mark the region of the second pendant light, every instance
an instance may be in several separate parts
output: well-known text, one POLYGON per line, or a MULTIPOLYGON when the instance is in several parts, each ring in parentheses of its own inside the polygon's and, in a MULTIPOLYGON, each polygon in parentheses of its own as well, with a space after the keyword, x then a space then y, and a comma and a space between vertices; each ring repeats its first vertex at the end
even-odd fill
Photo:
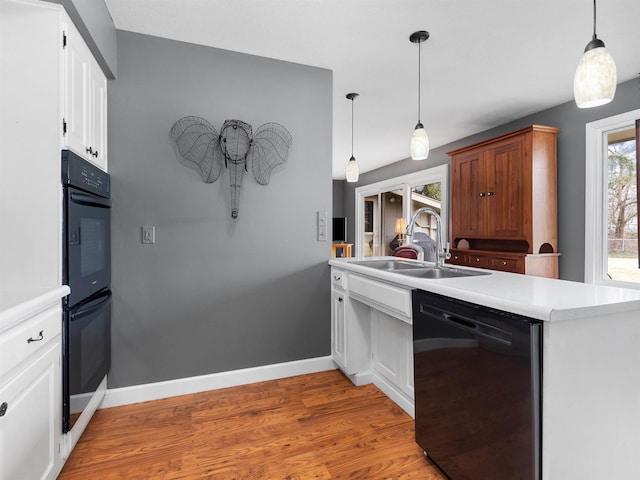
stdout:
POLYGON ((354 129, 353 100, 359 96, 359 93, 350 93, 346 95, 347 99, 351 100, 352 105, 351 106, 352 113, 351 118, 352 122, 351 129, 351 157, 347 163, 346 172, 346 179, 348 183, 357 182, 359 178, 359 167, 353 154, 353 143, 354 129))
POLYGON ((411 138, 410 147, 410 152, 412 160, 423 160, 427 159, 429 152, 429 138, 420 119, 421 95, 421 44, 429 38, 430 34, 426 31, 416 31, 409 38, 412 43, 418 43, 419 50, 418 51, 418 122, 411 138))

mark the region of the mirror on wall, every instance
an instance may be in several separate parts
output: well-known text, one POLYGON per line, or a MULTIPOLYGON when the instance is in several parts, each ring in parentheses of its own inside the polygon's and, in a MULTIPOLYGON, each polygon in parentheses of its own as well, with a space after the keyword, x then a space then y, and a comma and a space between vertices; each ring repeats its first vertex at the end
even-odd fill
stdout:
MULTIPOLYGON (((417 209, 427 206, 433 208, 443 219, 443 238, 448 238, 448 165, 443 165, 415 173, 356 188, 356 236, 355 255, 365 257, 391 255, 396 247, 404 242, 404 227, 417 209)), ((435 253, 435 240, 438 233, 435 220, 430 214, 423 214, 418 217, 414 231, 414 242, 422 246, 426 251, 435 253)), ((426 255, 424 259, 429 259, 430 255, 426 255)))

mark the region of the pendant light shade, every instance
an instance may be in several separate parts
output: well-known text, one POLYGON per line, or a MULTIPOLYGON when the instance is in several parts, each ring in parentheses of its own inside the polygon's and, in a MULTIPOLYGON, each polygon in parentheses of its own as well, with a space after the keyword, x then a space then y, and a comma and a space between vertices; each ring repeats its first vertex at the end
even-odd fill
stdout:
POLYGON ((357 93, 350 93, 346 95, 347 99, 351 100, 352 106, 351 146, 351 157, 347 163, 346 172, 346 178, 347 182, 357 182, 359 178, 359 167, 353 154, 353 145, 354 123, 354 115, 353 102, 355 98, 360 95, 357 93))
POLYGON ((357 182, 359 178, 359 167, 354 157, 352 156, 349 161, 346 168, 346 178, 347 182, 357 182))
POLYGON ((428 136, 426 131, 421 123, 418 123, 412 135, 410 145, 410 152, 412 160, 423 160, 427 159, 429 152, 429 148, 430 148, 428 136))
POLYGON ((410 37, 410 41, 413 43, 418 43, 419 50, 418 51, 418 122, 412 135, 410 143, 410 155, 413 160, 424 160, 428 157, 430 145, 427 133, 420 119, 421 97, 421 49, 420 45, 429 38, 430 34, 426 31, 416 31, 410 37))
POLYGON ((593 5, 594 18, 593 23, 594 27, 592 40, 587 45, 574 75, 574 97, 578 108, 590 108, 607 104, 613 100, 617 84, 617 74, 615 62, 607 50, 603 41, 597 38, 596 31, 596 1, 594 0, 593 5))

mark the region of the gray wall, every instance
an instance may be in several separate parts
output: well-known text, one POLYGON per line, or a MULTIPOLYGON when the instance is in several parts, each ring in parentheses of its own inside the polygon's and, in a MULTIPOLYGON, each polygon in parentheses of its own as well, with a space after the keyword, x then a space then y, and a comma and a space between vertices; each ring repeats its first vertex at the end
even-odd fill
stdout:
POLYGON ((116 30, 112 19, 104 0, 44 0, 62 5, 87 44, 108 79, 114 79, 117 75, 117 59, 116 30))
POLYGON ((344 184, 347 182, 344 180, 333 180, 333 217, 344 217, 344 184))
POLYGON ((113 208, 112 213, 113 286, 112 368, 108 381, 112 388, 330 355, 330 305, 329 272, 330 242, 316 241, 316 211, 332 212, 331 147, 332 75, 330 71, 127 32, 118 31, 118 80, 109 84, 109 168, 112 175, 113 208), (265 122, 277 122, 288 128, 294 138, 287 167, 274 174, 268 186, 257 185, 250 171, 243 178, 238 222, 230 218, 229 177, 226 168, 216 183, 204 184, 197 173, 179 163, 168 135, 173 122, 186 115, 203 116, 219 129, 225 119, 241 119, 256 128, 265 122), (141 225, 156 226, 156 245, 141 245, 141 225))
POLYGON ((597 120, 640 108, 640 78, 618 85, 614 101, 602 107, 584 110, 578 109, 573 101, 551 108, 470 137, 449 144, 431 151, 428 159, 423 162, 417 162, 407 159, 361 175, 358 184, 343 182, 344 213, 348 218, 349 235, 354 239, 355 207, 355 188, 364 185, 425 169, 433 166, 449 163, 449 158, 445 152, 499 135, 533 124, 552 125, 560 128, 558 139, 558 218, 560 262, 559 267, 561 279, 584 281, 585 155, 585 124, 597 120))

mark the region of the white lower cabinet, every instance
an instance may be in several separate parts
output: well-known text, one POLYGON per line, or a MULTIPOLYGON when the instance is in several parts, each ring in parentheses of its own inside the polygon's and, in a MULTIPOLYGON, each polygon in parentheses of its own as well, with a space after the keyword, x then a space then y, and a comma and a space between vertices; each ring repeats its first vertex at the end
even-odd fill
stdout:
POLYGON ((372 349, 372 366, 374 377, 374 382, 391 398, 404 409, 413 415, 414 406, 413 373, 412 325, 380 311, 371 309, 372 333, 371 339, 372 349))
POLYGON ((340 369, 357 385, 373 382, 388 396, 413 417, 414 414, 413 361, 411 310, 411 290, 385 284, 363 276, 350 274, 334 269, 332 273, 332 353, 333 359, 340 369))
POLYGON ((11 327, 0 333, 0 480, 47 480, 56 478, 63 465, 62 447, 62 415, 61 332, 62 316, 59 296, 68 293, 68 287, 58 289, 41 302, 42 307, 38 306, 17 316, 11 327))
MULTIPOLYGON (((350 299, 343 287, 342 281, 345 277, 340 273, 336 273, 333 278, 331 298, 332 298, 332 355, 334 362, 348 375, 361 374, 370 370, 370 348, 369 344, 370 330, 369 322, 361 313, 368 310, 367 306, 350 299)), ((351 376, 354 383, 359 384, 361 380, 351 376)))
POLYGON ((0 479, 49 479, 55 477, 62 462, 59 451, 61 399, 60 362, 61 350, 60 335, 54 341, 50 342, 46 349, 21 370, 0 389, 0 413, 4 412, 0 418, 0 479))
POLYGON ((402 354, 402 339, 401 322, 395 318, 372 308, 371 315, 371 319, 373 327, 372 344, 372 363, 374 372, 394 384, 400 386, 402 383, 402 372, 404 365, 402 354))
POLYGON ((347 355, 345 313, 345 306, 346 304, 344 291, 336 290, 332 290, 332 352, 333 360, 340 365, 343 370, 347 370, 347 355))

